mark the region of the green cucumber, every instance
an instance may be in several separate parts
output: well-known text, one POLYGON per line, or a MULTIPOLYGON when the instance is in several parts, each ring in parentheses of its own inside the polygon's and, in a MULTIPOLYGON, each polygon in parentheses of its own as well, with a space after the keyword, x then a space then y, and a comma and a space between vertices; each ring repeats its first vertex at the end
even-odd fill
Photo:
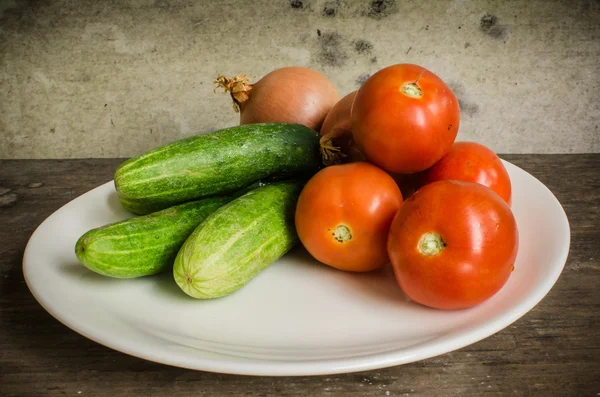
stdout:
POLYGON ((167 144, 130 159, 120 165, 115 173, 114 181, 121 203, 125 209, 136 214, 145 214, 180 203, 204 197, 229 194, 256 181, 278 175, 300 177, 310 177, 319 170, 322 165, 319 149, 319 134, 303 125, 284 123, 264 123, 244 125, 223 129, 213 133, 195 136, 167 144))
POLYGON ((201 299, 219 298, 230 294, 247 284, 261 272, 290 250, 298 241, 294 223, 295 206, 302 187, 302 183, 292 182, 276 182, 269 185, 255 189, 233 200, 213 213, 195 229, 185 242, 177 255, 173 268, 175 281, 184 292, 194 298, 201 299))
POLYGON ((75 253, 80 262, 89 269, 100 274, 116 278, 132 278, 151 275, 172 269, 173 263, 178 251, 186 239, 205 218, 232 199, 225 197, 214 197, 186 203, 146 215, 132 218, 90 230, 80 237, 75 246, 75 253))

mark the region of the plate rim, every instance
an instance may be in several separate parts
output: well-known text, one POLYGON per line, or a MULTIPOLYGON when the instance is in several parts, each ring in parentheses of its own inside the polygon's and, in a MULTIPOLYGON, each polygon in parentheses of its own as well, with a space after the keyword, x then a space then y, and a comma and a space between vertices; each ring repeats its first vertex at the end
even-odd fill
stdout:
POLYGON ((572 236, 569 221, 563 206, 550 189, 537 178, 520 167, 506 160, 501 159, 505 166, 512 167, 532 178, 544 189, 562 215, 560 219, 565 229, 568 238, 556 259, 560 264, 542 283, 544 287, 535 295, 514 306, 512 310, 503 313, 496 318, 477 325, 457 335, 449 334, 433 340, 425 348, 420 344, 406 348, 377 353, 366 354, 355 358, 311 359, 299 361, 290 361, 269 359, 243 358, 231 355, 228 360, 215 360, 196 356, 190 357, 181 353, 162 356, 155 350, 139 349, 131 344, 97 335, 81 326, 63 318, 32 284, 27 263, 37 236, 46 222, 76 200, 114 183, 114 179, 102 184, 70 200, 47 216, 35 229, 27 242, 22 259, 22 270, 26 284, 30 292, 43 309, 65 326, 82 336, 94 342, 124 354, 160 364, 193 370, 227 374, 257 376, 318 376, 374 370, 416 362, 452 352, 478 342, 493 335, 510 326, 538 305, 551 290, 564 270, 569 255, 572 236), (450 339, 450 348, 444 339, 450 339))

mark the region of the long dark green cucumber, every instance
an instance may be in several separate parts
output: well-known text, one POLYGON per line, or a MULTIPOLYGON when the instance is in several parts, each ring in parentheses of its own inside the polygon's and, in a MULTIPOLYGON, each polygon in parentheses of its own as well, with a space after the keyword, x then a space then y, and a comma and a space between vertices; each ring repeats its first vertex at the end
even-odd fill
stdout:
POLYGON ((229 194, 258 180, 277 175, 300 177, 309 177, 318 171, 322 165, 319 149, 319 134, 303 125, 284 123, 265 123, 238 126, 224 129, 208 134, 195 136, 165 145, 128 160, 119 166, 115 174, 115 186, 122 204, 128 210, 136 214, 144 214, 187 201, 209 196, 229 194))
POLYGON ((257 188, 234 200, 217 210, 195 229, 185 242, 176 257, 173 269, 175 281, 186 294, 198 299, 209 299, 221 297, 232 293, 249 283, 252 279, 286 253, 298 242, 294 222, 294 213, 297 200, 303 185, 295 182, 276 182, 266 186, 257 188))
POLYGON ((143 216, 136 217, 91 230, 80 237, 76 244, 75 249, 77 257, 82 264, 94 272, 107 276, 118 278, 132 278, 150 275, 172 269, 173 263, 178 251, 186 239, 205 218, 232 199, 225 197, 214 197, 186 203, 143 216))

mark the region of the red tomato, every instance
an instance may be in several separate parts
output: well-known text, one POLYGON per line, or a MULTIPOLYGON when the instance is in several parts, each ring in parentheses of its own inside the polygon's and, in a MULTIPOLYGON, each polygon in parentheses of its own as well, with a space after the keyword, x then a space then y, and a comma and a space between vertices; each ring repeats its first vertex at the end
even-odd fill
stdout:
POLYGON ((490 149, 480 144, 473 142, 456 142, 445 156, 432 167, 424 171, 421 176, 421 186, 439 180, 452 180, 450 179, 479 183, 492 189, 498 194, 511 206, 511 183, 509 175, 499 157, 490 149))
POLYGON ((352 130, 355 141, 368 160, 389 172, 400 173, 410 173, 419 172, 430 167, 449 151, 458 133, 460 117, 458 100, 448 86, 436 75, 420 66, 408 64, 399 64, 382 69, 371 76, 359 89, 351 110, 352 130))
POLYGON ((321 146, 321 150, 325 163, 329 165, 337 163, 362 161, 366 160, 353 141, 351 126, 351 109, 357 91, 353 91, 337 102, 328 114, 320 130, 322 137, 320 142, 321 146), (341 153, 346 157, 341 157, 337 151, 338 147, 341 153))
POLYGON ((320 262, 341 270, 360 272, 371 271, 389 263, 386 245, 390 225, 403 200, 401 192, 392 177, 374 165, 364 162, 356 162, 347 164, 326 167, 311 178, 301 193, 297 205, 295 216, 296 227, 300 240, 309 253, 320 262))
POLYGON ((507 203, 489 188, 473 182, 451 181, 438 181, 420 188, 411 198, 407 199, 394 219, 390 231, 388 242, 388 251, 398 283, 407 296, 420 304, 439 309, 458 309, 472 307, 488 299, 503 287, 512 272, 518 248, 518 233, 516 221, 507 203))
POLYGON ((390 174, 394 179, 398 185, 403 195, 403 198, 406 199, 412 195, 419 188, 420 178, 419 173, 413 173, 411 174, 390 174))

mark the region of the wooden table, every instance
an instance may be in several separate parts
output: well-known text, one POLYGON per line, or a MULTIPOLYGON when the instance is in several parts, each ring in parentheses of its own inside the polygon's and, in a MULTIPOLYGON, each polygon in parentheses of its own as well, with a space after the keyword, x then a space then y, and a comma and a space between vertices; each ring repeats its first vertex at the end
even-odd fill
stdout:
POLYGON ((70 330, 52 317, 34 300, 23 279, 22 258, 25 246, 33 230, 55 210, 81 194, 111 179, 120 159, 68 160, 30 160, 0 161, 0 395, 9 396, 370 396, 600 396, 600 154, 584 155, 508 155, 503 157, 534 175, 550 188, 565 208, 572 230, 571 250, 565 270, 552 290, 535 308, 515 323, 489 338, 459 350, 420 362, 379 370, 332 376, 302 377, 257 377, 216 374, 171 367, 128 356, 97 344, 70 330))

